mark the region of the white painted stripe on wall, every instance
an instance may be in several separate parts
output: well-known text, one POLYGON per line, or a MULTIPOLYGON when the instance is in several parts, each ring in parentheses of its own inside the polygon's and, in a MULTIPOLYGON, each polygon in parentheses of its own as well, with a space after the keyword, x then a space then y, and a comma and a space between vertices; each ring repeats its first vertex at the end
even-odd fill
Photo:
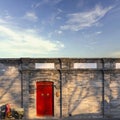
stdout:
POLYGON ((97 63, 74 63, 74 68, 78 68, 85 69, 90 68, 94 69, 97 68, 97 63))
POLYGON ((35 63, 35 68, 38 69, 54 69, 55 67, 54 63, 35 63))
POLYGON ((116 63, 115 67, 117 68, 115 69, 120 69, 120 63, 116 63))

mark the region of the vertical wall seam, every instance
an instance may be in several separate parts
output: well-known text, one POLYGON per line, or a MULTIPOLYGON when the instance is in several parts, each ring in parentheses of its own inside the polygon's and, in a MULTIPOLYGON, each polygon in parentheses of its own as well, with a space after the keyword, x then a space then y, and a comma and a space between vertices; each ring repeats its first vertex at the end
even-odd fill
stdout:
POLYGON ((62 118, 62 74, 61 70, 62 68, 62 64, 61 59, 58 59, 60 64, 59 75, 60 73, 60 118, 62 118))
POLYGON ((104 97, 105 89, 104 88, 105 86, 104 81, 105 83, 104 76, 104 59, 102 59, 102 111, 103 119, 105 117, 104 114, 105 114, 104 111, 105 113, 104 109, 105 105, 104 107, 104 97))
POLYGON ((21 106, 23 109, 23 76, 22 69, 23 71, 22 66, 22 59, 20 59, 20 67, 21 79, 21 106))

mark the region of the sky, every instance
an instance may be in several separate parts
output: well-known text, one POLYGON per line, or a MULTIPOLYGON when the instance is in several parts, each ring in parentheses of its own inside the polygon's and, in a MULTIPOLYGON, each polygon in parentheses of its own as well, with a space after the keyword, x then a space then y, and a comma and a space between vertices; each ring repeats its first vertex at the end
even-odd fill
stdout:
POLYGON ((54 58, 58 57, 89 58, 103 58, 113 57, 117 58, 120 57, 120 0, 0 0, 0 58, 19 58, 23 57, 38 58, 54 58))

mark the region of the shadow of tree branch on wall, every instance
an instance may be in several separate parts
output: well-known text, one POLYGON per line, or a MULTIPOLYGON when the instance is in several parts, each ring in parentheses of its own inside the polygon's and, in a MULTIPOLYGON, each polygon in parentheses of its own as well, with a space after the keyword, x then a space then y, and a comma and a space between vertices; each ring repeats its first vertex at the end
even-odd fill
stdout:
MULTIPOLYGON (((120 75, 120 73, 113 73, 113 70, 112 73, 108 73, 110 72, 105 73, 104 83, 104 87, 102 81, 103 83, 102 72, 100 71, 87 71, 89 72, 83 71, 85 72, 72 72, 68 74, 70 75, 66 75, 66 79, 68 79, 68 81, 63 83, 65 84, 62 86, 67 86, 68 90, 68 117, 64 118, 67 119, 75 119, 73 118, 80 119, 92 119, 103 119, 104 116, 105 118, 106 119, 116 119, 120 117, 120 94, 120 86, 119 88, 120 83, 119 79, 120 75), (104 88, 104 92, 103 94, 103 90, 104 88), (103 98, 104 95, 104 100, 103 98), (112 112, 113 111, 115 112, 112 112)), ((64 94, 63 92, 63 96, 64 98, 64 94)))
POLYGON ((119 78, 120 80, 120 75, 119 71, 111 71, 113 72, 106 73, 105 80, 105 84, 106 82, 105 87, 105 99, 107 102, 107 104, 104 108, 106 118, 107 117, 112 118, 110 117, 115 118, 119 118, 120 116, 120 82, 119 78))
POLYGON ((13 65, 14 66, 10 65, 6 65, 2 64, 1 66, 0 64, 0 94, 1 92, 0 97, 0 105, 3 105, 8 103, 20 106, 21 105, 17 105, 20 104, 21 98, 21 85, 20 76, 17 66, 13 65))
MULTIPOLYGON (((80 72, 78 71, 76 72, 74 71, 70 73, 65 78, 69 80, 66 83, 65 81, 63 86, 67 85, 68 91, 68 116, 76 116, 80 118, 92 118, 96 117, 97 118, 101 118, 102 116, 101 104, 102 100, 102 76, 99 72, 99 75, 96 74, 98 74, 97 72, 85 71, 80 72), (96 80, 97 79, 99 80, 96 80)), ((64 86, 63 88, 63 92, 64 90, 64 86)), ((64 99, 64 95, 63 93, 63 97, 64 99)))

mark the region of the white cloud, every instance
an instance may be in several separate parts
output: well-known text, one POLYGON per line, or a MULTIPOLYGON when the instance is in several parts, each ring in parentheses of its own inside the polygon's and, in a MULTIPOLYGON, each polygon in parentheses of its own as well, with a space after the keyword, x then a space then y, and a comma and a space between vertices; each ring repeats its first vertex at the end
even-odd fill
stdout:
POLYGON ((47 4, 48 5, 55 5, 61 2, 63 0, 39 0, 41 1, 36 4, 31 6, 33 7, 31 8, 38 8, 39 7, 47 4))
POLYGON ((7 20, 8 20, 8 21, 13 19, 13 15, 12 17, 11 14, 6 10, 4 10, 3 13, 4 19, 7 20))
POLYGON ((39 35, 37 35, 35 30, 21 30, 21 31, 13 29, 13 28, 8 27, 1 25, 0 26, 0 34, 1 32, 0 36, 1 54, 5 53, 5 56, 11 56, 13 55, 15 57, 19 56, 20 57, 30 56, 33 57, 38 57, 42 54, 48 54, 54 52, 56 52, 65 46, 60 42, 56 41, 53 41, 47 40, 43 38, 39 35))
POLYGON ((25 16, 24 14, 24 19, 26 19, 30 21, 37 21, 38 17, 37 16, 34 12, 26 12, 25 16))
POLYGON ((61 34, 64 32, 60 30, 55 30, 55 33, 60 35, 61 34))
POLYGON ((57 31, 58 34, 62 34, 63 32, 59 30, 60 31, 57 31))
POLYGON ((102 31, 97 31, 96 33, 97 35, 102 34, 102 31))
POLYGON ((96 6, 95 8, 89 11, 85 12, 76 13, 70 14, 66 17, 68 17, 68 20, 67 20, 65 25, 61 26, 62 31, 63 30, 67 30, 78 31, 82 29, 90 27, 94 25, 99 22, 99 20, 105 16, 108 11, 110 11, 112 8, 113 7, 103 8, 100 6, 96 6))
POLYGON ((0 19, 0 23, 6 23, 6 21, 2 19, 0 19))
POLYGON ((57 4, 61 2, 63 0, 52 0, 53 4, 57 4))

